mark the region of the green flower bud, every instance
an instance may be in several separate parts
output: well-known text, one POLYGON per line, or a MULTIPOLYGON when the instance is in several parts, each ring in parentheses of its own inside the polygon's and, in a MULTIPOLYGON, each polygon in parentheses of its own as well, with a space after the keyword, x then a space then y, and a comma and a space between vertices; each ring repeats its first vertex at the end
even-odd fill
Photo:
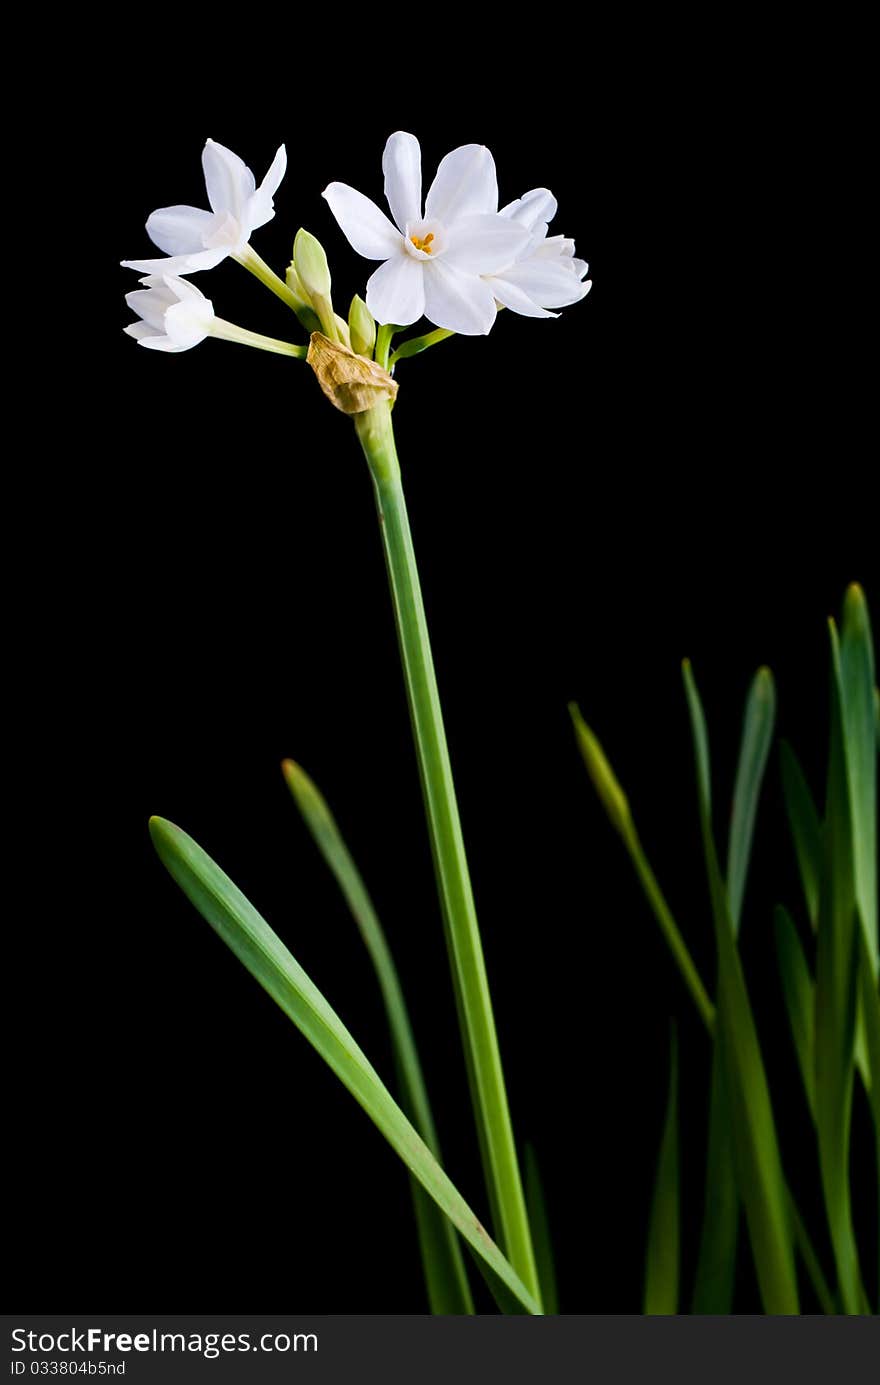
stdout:
POLYGON ((331 297, 331 277, 325 252, 319 241, 304 229, 300 229, 296 236, 293 249, 293 267, 305 293, 319 319, 324 333, 333 341, 340 339, 331 297))
POLYGON ((356 294, 352 301, 349 313, 349 325, 352 349, 359 355, 372 358, 376 337, 376 324, 363 299, 356 294))
POLYGON ((286 271, 286 283, 288 288, 295 297, 301 301, 303 305, 308 305, 309 301, 307 293, 298 273, 295 262, 292 260, 286 271))
POLYGON ((318 240, 304 229, 300 229, 296 236, 293 249, 293 259, 296 271, 306 292, 313 302, 318 298, 329 300, 331 293, 331 277, 325 252, 318 240))

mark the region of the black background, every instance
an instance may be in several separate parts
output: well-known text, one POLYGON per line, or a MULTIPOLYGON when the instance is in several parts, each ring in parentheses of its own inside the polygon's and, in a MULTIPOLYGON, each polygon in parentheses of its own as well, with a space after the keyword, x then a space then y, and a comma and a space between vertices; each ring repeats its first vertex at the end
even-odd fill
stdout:
MULTIPOLYGON (((229 28, 216 55, 197 42, 120 44, 99 62, 79 30, 55 113, 55 247, 77 238, 61 344, 37 369, 53 383, 35 417, 14 520, 24 549, 12 619, 24 689, 25 834, 10 871, 28 887, 15 913, 11 1242, 19 1304, 206 1310, 417 1312, 425 1310, 405 1175, 361 1111, 173 887, 152 853, 145 825, 150 812, 178 821, 219 861, 277 929, 383 1073, 391 1070, 381 1005, 357 935, 288 798, 278 763, 293 754, 323 787, 376 899, 407 989, 450 1174, 479 1212, 485 1209, 370 486, 349 422, 329 408, 304 364, 211 341, 178 358, 140 350, 121 333, 135 276, 117 261, 152 253, 142 223, 154 206, 205 202, 199 155, 207 135, 239 151, 260 179, 283 139, 290 168, 255 247, 282 274, 300 223, 326 244, 341 311, 371 271, 346 244, 319 192, 337 178, 381 201, 381 148, 394 128, 420 136, 426 188, 441 155, 462 142, 485 141, 497 159, 502 202, 543 184, 559 197, 557 224, 591 263, 592 294, 552 323, 502 315, 488 339, 456 339, 398 368, 397 433, 516 1126, 539 1149, 557 1241, 564 1312, 638 1312, 648 1200, 665 1096, 669 1016, 680 1018, 683 1058, 685 1238, 689 1258, 699 1226, 708 1047, 575 753, 565 702, 577 698, 627 786, 647 849, 707 978, 713 966, 679 660, 692 657, 714 737, 718 831, 724 832, 743 699, 754 668, 768 662, 777 676, 781 731, 795 743, 818 792, 825 745, 825 619, 857 577, 877 606, 876 517, 866 495, 873 463, 865 431, 866 182, 859 152, 858 36, 712 32, 658 25, 605 40, 583 16, 540 16, 505 49, 470 26, 452 40, 398 11, 384 19, 229 28)), ((772 760, 742 944, 782 1106, 784 1155, 808 1206, 815 1195, 815 1165, 781 1014, 769 919, 777 898, 797 902, 772 760)), ((300 341, 293 315, 229 261, 195 280, 226 319, 300 341)), ((739 1309, 754 1308, 746 1253, 739 1309)))

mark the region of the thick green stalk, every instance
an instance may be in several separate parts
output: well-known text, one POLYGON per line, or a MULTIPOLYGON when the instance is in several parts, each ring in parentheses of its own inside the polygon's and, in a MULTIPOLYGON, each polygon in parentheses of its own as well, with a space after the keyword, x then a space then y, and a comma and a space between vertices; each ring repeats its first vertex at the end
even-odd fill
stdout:
POLYGON ((388 406, 384 402, 355 417, 358 434, 373 477, 436 874, 486 1179, 498 1236, 514 1268, 537 1299, 541 1295, 509 1111, 486 971, 464 846, 425 615, 388 406))

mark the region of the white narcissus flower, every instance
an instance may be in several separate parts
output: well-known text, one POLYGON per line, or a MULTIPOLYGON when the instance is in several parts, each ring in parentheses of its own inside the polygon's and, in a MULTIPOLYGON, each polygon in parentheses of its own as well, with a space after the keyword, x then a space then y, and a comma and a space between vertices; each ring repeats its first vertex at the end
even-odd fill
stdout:
POLYGON ((142 320, 129 325, 123 330, 144 346, 170 352, 181 352, 197 345, 214 331, 215 317, 213 305, 196 287, 177 277, 167 274, 146 276, 140 282, 147 287, 126 294, 126 303, 142 320))
POLYGON ((284 144, 280 146, 261 185, 257 188, 253 174, 240 157, 222 145, 208 138, 203 152, 202 160, 210 211, 187 206, 173 206, 154 211, 147 220, 146 228, 151 240, 171 258, 122 261, 122 265, 148 274, 182 274, 213 267, 228 256, 241 257, 247 250, 251 233, 274 217, 273 197, 286 171, 286 152, 284 144))
POLYGON ((421 154, 416 137, 401 131, 388 138, 383 157, 386 196, 395 225, 375 203, 346 184, 332 182, 323 193, 351 246, 365 258, 383 261, 367 284, 367 307, 379 323, 408 326, 424 315, 436 326, 467 335, 488 334, 496 318, 495 294, 484 276, 496 274, 515 261, 531 240, 530 232, 513 218, 498 215, 498 191, 494 160, 486 147, 466 144, 443 157, 422 209, 421 154))
POLYGON ((514 312, 531 317, 546 318, 559 316, 547 309, 565 307, 582 299, 590 291, 591 281, 583 281, 589 264, 574 257, 574 241, 561 236, 548 236, 548 224, 556 214, 557 201, 547 189, 535 189, 501 209, 500 215, 525 228, 529 233, 529 241, 513 262, 501 272, 486 278, 497 301, 514 312))

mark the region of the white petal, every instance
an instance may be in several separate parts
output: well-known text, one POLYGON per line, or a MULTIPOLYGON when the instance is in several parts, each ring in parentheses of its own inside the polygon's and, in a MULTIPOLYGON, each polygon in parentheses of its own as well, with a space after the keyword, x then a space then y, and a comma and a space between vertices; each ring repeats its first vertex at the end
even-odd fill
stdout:
POLYGON ((205 248, 212 250, 223 248, 227 254, 239 251, 247 245, 249 237, 249 229, 244 225, 231 212, 227 212, 213 216, 213 227, 210 234, 205 237, 205 248))
POLYGON ((441 259, 424 267, 425 316, 437 326, 466 335, 487 334, 494 323, 497 313, 494 296, 487 282, 476 276, 466 274, 441 259))
POLYGON ((529 192, 522 197, 508 204, 501 210, 500 214, 517 221, 531 231, 540 223, 549 223, 555 217, 557 210, 557 201, 549 190, 540 188, 529 192))
POLYGON ((213 308, 208 300, 204 300, 200 306, 187 302, 180 302, 167 309, 165 316, 165 329, 168 336, 175 344, 185 349, 190 348, 200 343, 210 333, 213 323, 213 308))
POLYGON ((536 303, 520 288, 502 278, 489 278, 485 280, 492 290, 494 297, 507 308, 518 314, 535 318, 554 318, 559 315, 549 312, 536 303))
POLYGON ((587 290, 572 271, 572 261, 548 260, 534 258, 519 263, 504 272, 503 279, 521 289, 531 298, 545 308, 556 308, 566 306, 578 301, 584 296, 587 290))
POLYGON ((572 239, 559 235, 544 239, 537 245, 532 253, 537 256, 550 259, 571 259, 574 254, 575 243, 572 239))
POLYGON ((528 244, 530 238, 528 230, 504 217, 484 213, 459 218, 449 230, 447 247, 444 253, 444 260, 465 271, 477 274, 493 274, 513 263, 528 244))
POLYGON ((147 220, 146 229, 151 240, 163 251, 172 256, 183 255, 202 250, 204 246, 204 236, 209 233, 217 218, 210 212, 187 206, 172 206, 154 211, 147 220))
POLYGON ((255 192, 255 180, 253 174, 240 157, 224 146, 208 138, 201 157, 210 206, 215 213, 229 212, 241 221, 245 205, 255 192))
POLYGON ((182 255, 165 258, 120 261, 122 266, 151 275, 161 275, 170 274, 174 275, 187 274, 214 267, 230 253, 231 246, 223 246, 213 249, 206 249, 190 255, 182 255))
POLYGON ((581 259, 573 258, 572 264, 578 279, 583 280, 589 269, 589 263, 581 259))
POLYGON ((274 207, 273 198, 284 176, 287 166, 286 147, 282 144, 277 151, 270 167, 260 186, 250 200, 245 210, 245 225, 250 232, 265 224, 274 217, 274 207))
POLYGON ((124 332, 137 340, 141 340, 147 337, 162 335, 157 330, 145 321, 138 321, 128 325, 124 328, 124 332))
POLYGON ((334 181, 322 192, 343 232, 356 252, 369 259, 386 259, 401 250, 401 235, 384 213, 371 200, 347 185, 334 181))
POLYGON ((158 332, 164 332, 164 318, 167 310, 175 300, 172 294, 164 289, 149 288, 149 289, 136 290, 125 295, 125 301, 129 308, 158 332))
POLYGON ((397 253, 376 270, 368 281, 366 302, 369 310, 379 324, 395 324, 402 327, 414 323, 423 315, 425 308, 425 266, 423 262, 404 253, 397 253))
POLYGON ((385 180, 385 195, 397 226, 404 234, 408 223, 421 220, 421 159, 419 142, 413 135, 400 131, 389 137, 384 150, 382 163, 385 180))
POLYGON ((460 216, 478 213, 497 213, 498 191, 494 160, 486 147, 478 145, 467 145, 454 150, 442 159, 426 200, 425 218, 436 218, 448 225, 460 216))
POLYGON ((173 342, 169 337, 164 335, 160 336, 153 336, 141 338, 138 344, 149 348, 157 349, 166 352, 179 352, 188 348, 184 347, 173 342))
POLYGON ((194 285, 181 278, 166 274, 161 280, 173 296, 173 301, 190 301, 194 303, 210 304, 210 300, 194 285))

